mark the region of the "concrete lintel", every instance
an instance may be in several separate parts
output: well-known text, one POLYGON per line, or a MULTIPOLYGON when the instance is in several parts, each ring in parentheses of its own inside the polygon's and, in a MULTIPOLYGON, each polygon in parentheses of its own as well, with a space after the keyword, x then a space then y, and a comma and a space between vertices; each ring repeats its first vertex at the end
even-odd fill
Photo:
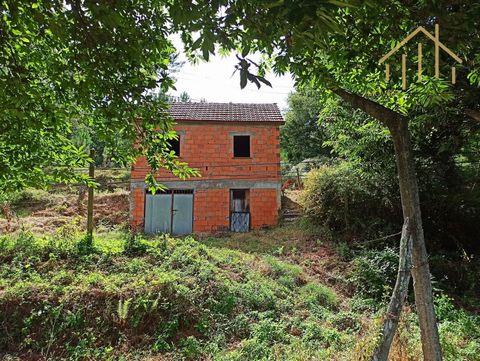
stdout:
POLYGON ((233 131, 228 133, 230 134, 228 135, 233 136, 255 136, 255 132, 253 131, 233 131))
MULTIPOLYGON (((279 191, 281 190, 281 185, 280 181, 256 180, 201 180, 191 181, 193 180, 164 181, 158 180, 158 182, 170 189, 198 189, 221 188, 227 188, 231 189, 235 188, 264 189, 275 189, 279 191)), ((145 189, 146 185, 144 181, 135 180, 131 182, 131 189, 139 188, 141 189, 145 189)))

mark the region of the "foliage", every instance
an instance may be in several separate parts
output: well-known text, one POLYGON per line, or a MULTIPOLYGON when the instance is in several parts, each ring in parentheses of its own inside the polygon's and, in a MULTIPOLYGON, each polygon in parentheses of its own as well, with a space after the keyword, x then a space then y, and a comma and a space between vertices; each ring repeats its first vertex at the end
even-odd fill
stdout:
POLYGON ((362 294, 364 298, 370 298, 378 303, 387 301, 391 293, 396 277, 398 265, 398 250, 387 247, 381 250, 370 250, 364 251, 357 255, 353 261, 353 269, 349 279, 355 286, 357 292, 362 294))
MULTIPOLYGON (((432 110, 430 114, 412 114, 411 128, 414 153, 416 159, 420 197, 423 205, 424 227, 429 236, 428 240, 433 246, 450 250, 460 247, 469 254, 477 250, 476 235, 478 231, 478 211, 480 207, 480 189, 476 186, 478 175, 476 170, 479 157, 478 149, 480 124, 464 118, 455 106, 446 105, 432 110)), ((331 148, 331 161, 344 160, 359 170, 352 177, 350 184, 352 195, 362 191, 361 187, 387 209, 386 213, 375 211, 379 208, 367 201, 362 209, 358 209, 357 218, 365 221, 364 214, 372 214, 384 219, 384 234, 391 233, 393 227, 398 226, 396 221, 391 218, 391 214, 400 216, 397 181, 395 176, 396 166, 392 151, 393 145, 387 130, 371 118, 339 101, 318 96, 316 101, 324 107, 319 114, 318 126, 324 133, 324 144, 331 148), (368 182, 378 190, 369 190, 368 182), (353 177, 359 178, 359 184, 355 182, 353 177)), ((330 204, 340 216, 346 206, 341 202, 330 204)), ((362 234, 363 228, 358 228, 355 237, 368 237, 368 234, 362 234)), ((340 184, 343 178, 338 174, 340 184)), ((374 223, 377 223, 377 217, 373 217, 374 223)), ((460 96, 471 97, 467 93, 460 96)))
POLYGON ((318 95, 315 91, 301 90, 297 92, 289 95, 288 100, 289 109, 285 116, 285 124, 281 129, 281 149, 287 160, 291 162, 297 163, 308 158, 329 155, 329 148, 324 146, 325 136, 325 132, 321 124, 317 124, 318 118, 321 111, 321 106, 318 100, 318 95))
MULTIPOLYGON (((128 360, 158 357, 169 360, 188 359, 244 360, 350 359, 366 352, 379 326, 368 321, 377 315, 372 309, 354 306, 353 299, 318 282, 306 269, 270 254, 251 254, 228 249, 230 240, 217 239, 216 246, 207 246, 190 238, 178 239, 163 237, 135 240, 145 246, 144 253, 126 255, 129 239, 126 235, 110 235, 94 239, 95 253, 79 254, 77 239, 54 236, 40 238, 24 233, 15 238, 5 236, 0 238, 0 306, 9 312, 0 314, 0 325, 5 332, 0 335, 1 350, 21 359, 36 357, 42 359, 83 359, 87 357, 102 360, 122 358, 128 360)), ((353 252, 351 261, 341 268, 356 290, 356 302, 374 303, 374 310, 383 307, 383 284, 391 285, 396 255, 394 250, 353 252)), ((447 360, 474 361, 480 346, 479 317, 457 308, 449 297, 439 296, 436 302, 443 345, 447 360)), ((419 348, 418 325, 412 313, 406 312, 402 319, 398 341, 392 351, 399 354, 419 348)), ((299 251, 290 249, 287 258, 299 251)))
POLYGON ((345 162, 329 166, 324 165, 308 174, 304 185, 305 189, 302 198, 302 204, 308 217, 319 224, 323 224, 338 234, 341 234, 347 238, 370 237, 377 235, 379 231, 384 231, 396 223, 399 219, 398 214, 392 204, 397 204, 398 200, 393 197, 384 189, 381 179, 374 174, 367 173, 356 167, 351 163, 345 162))
POLYGON ((154 1, 140 3, 133 1, 111 4, 71 1, 54 1, 48 4, 28 1, 4 1, 0 6, 0 85, 1 110, 0 127, 0 190, 10 190, 30 185, 43 186, 53 182, 68 182, 87 178, 74 173, 72 168, 85 165, 88 158, 86 149, 71 136, 73 131, 93 129, 96 142, 116 151, 115 157, 118 162, 129 163, 140 155, 145 155, 153 169, 164 167, 174 170, 177 176, 186 177, 196 174, 168 150, 168 142, 175 137, 170 118, 166 112, 166 103, 154 95, 154 88, 166 92, 174 85, 168 71, 175 49, 167 38, 169 23, 163 4, 154 1), (133 148, 134 141, 139 145, 133 148))
POLYGON ((140 256, 146 253, 148 247, 147 244, 143 243, 139 236, 135 234, 129 234, 126 239, 123 253, 127 256, 140 256))

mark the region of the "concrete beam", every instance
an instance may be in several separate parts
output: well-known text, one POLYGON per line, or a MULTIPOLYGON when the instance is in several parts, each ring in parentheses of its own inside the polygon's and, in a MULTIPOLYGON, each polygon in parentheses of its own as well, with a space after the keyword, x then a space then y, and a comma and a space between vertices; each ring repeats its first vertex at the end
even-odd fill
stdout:
MULTIPOLYGON (((281 181, 255 180, 186 180, 164 181, 158 180, 159 183, 170 189, 203 189, 216 188, 223 189, 221 188, 236 189, 234 188, 243 189, 275 189, 280 192, 281 190, 281 181)), ((145 181, 131 181, 131 189, 140 188, 145 190, 146 186, 145 181)))

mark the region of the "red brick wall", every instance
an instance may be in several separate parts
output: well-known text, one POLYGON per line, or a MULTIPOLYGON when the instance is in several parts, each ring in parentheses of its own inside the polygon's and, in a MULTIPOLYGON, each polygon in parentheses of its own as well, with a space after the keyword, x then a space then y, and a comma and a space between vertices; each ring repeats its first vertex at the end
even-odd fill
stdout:
POLYGON ((140 188, 132 189, 131 200, 131 223, 132 229, 137 230, 142 230, 143 226, 144 218, 145 196, 145 190, 140 188))
MULTIPOLYGON (((181 159, 199 170, 202 176, 194 181, 202 182, 207 180, 236 181, 269 181, 280 182, 280 168, 279 125, 273 124, 212 123, 192 123, 184 122, 176 125, 175 129, 181 134, 181 159), (251 134, 250 158, 233 158, 233 137, 232 133, 245 134, 251 134)), ((193 231, 199 233, 229 229, 230 192, 229 188, 203 188, 195 189, 194 202, 194 220, 193 231)), ((271 188, 252 188, 250 194, 251 228, 257 228, 276 224, 278 220, 278 190, 271 188)), ((143 226, 145 190, 138 188, 133 190, 132 201, 132 227, 139 229, 143 226)), ((140 158, 132 168, 132 181, 143 181, 149 169, 144 158, 140 158)), ((162 170, 156 175, 159 181, 174 181, 179 180, 166 170, 162 170)))
MULTIPOLYGON (((279 133, 279 126, 275 124, 242 124, 236 123, 230 124, 225 122, 221 123, 200 123, 192 124, 184 122, 176 125, 175 130, 186 133, 181 136, 181 159, 187 161, 189 165, 198 169, 202 175, 202 179, 242 179, 273 180, 280 180, 279 169, 280 156, 279 133), (251 158, 233 158, 233 133, 234 133, 251 133, 251 158)), ((132 168, 131 180, 143 180, 149 170, 145 158, 140 158, 132 168)), ((163 170, 158 173, 158 179, 169 180, 177 179, 169 171, 163 170)))
POLYGON ((206 233, 224 230, 228 230, 229 226, 229 202, 230 200, 229 189, 196 189, 194 197, 194 216, 193 229, 195 233, 206 233))
POLYGON ((251 220, 251 228, 255 229, 277 224, 278 219, 277 196, 277 190, 273 189, 251 189, 250 192, 251 208, 250 206, 251 220))

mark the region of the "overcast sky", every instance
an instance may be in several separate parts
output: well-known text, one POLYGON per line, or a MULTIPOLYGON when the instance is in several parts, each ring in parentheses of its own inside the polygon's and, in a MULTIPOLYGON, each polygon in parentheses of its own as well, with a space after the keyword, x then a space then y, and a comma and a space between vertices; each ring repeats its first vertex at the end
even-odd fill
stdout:
MULTIPOLYGON (((249 83, 242 91, 239 84, 240 81, 238 72, 232 76, 235 66, 238 62, 234 54, 227 57, 223 57, 219 56, 211 57, 209 63, 201 62, 195 65, 186 61, 180 71, 173 76, 177 79, 176 86, 177 90, 171 93, 178 96, 181 92, 185 91, 189 94, 193 101, 199 101, 203 98, 210 102, 256 103, 277 103, 280 109, 285 109, 287 106, 287 96, 293 89, 293 82, 290 76, 277 77, 273 74, 269 74, 265 77, 272 83, 272 88, 264 85, 258 90, 255 84, 249 83)), ((179 39, 173 39, 175 45, 182 55, 182 48, 179 39)), ((185 61, 185 57, 181 55, 179 61, 185 61)))

